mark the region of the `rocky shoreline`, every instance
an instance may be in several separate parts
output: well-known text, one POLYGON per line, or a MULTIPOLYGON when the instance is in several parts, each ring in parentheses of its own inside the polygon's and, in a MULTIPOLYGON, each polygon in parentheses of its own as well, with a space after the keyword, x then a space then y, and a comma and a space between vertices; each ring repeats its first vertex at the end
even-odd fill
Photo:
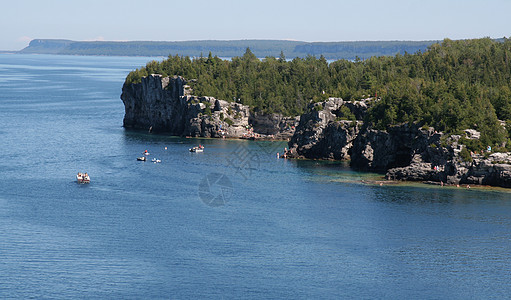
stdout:
POLYGON ((209 97, 199 97, 191 95, 191 90, 185 79, 177 76, 167 78, 157 74, 152 75, 142 78, 141 83, 133 84, 125 84, 122 89, 121 98, 125 107, 125 113, 123 124, 125 128, 139 129, 179 136, 196 137, 229 138, 268 139, 275 139, 288 140, 292 135, 299 119, 286 117, 277 114, 269 115, 252 113, 249 107, 240 103, 230 102, 209 97))
MULTIPOLYGON (((511 188, 511 153, 495 153, 473 154, 468 158, 461 153, 465 146, 460 143, 461 135, 453 135, 447 136, 430 128, 421 127, 416 124, 403 124, 389 127, 385 130, 375 130, 363 122, 366 110, 379 99, 369 98, 358 101, 345 101, 340 98, 330 98, 326 101, 310 104, 306 113, 298 117, 286 117, 276 114, 271 115, 252 112, 248 106, 235 102, 230 102, 209 97, 191 96, 192 91, 183 77, 163 77, 157 74, 153 74, 142 79, 141 83, 123 85, 121 98, 125 106, 124 127, 187 137, 228 138, 278 140, 288 140, 289 151, 285 155, 290 158, 303 159, 343 160, 350 161, 350 166, 358 170, 384 173, 387 180, 400 180, 434 182, 440 184, 456 185, 465 184, 497 186, 511 188)), ((478 133, 474 130, 465 130, 465 139, 478 139, 478 133)))
MULTIPOLYGON (((511 188, 511 153, 498 153, 470 154, 470 158, 464 157, 461 153, 465 146, 460 143, 461 135, 447 136, 430 128, 420 127, 416 124, 404 124, 390 127, 385 130, 375 130, 363 123, 363 115, 369 105, 378 99, 366 99, 361 101, 347 102, 339 98, 331 98, 324 102, 311 104, 307 113, 301 116, 300 122, 289 144, 289 157, 297 158, 318 159, 349 160, 351 167, 360 170, 384 173, 387 180, 399 180, 433 182, 440 184, 457 185, 464 184, 485 185, 511 188), (357 120, 342 120, 342 106, 349 109, 357 120)), ((476 130, 466 130, 464 138, 471 139, 479 138, 476 130)))

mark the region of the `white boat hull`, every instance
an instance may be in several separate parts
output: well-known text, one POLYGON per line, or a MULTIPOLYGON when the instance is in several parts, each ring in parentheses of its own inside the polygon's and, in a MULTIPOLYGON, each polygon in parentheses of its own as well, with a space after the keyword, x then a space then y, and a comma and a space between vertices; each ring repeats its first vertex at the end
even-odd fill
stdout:
POLYGON ((77 175, 77 182, 80 183, 90 183, 90 177, 88 176, 83 176, 77 175))

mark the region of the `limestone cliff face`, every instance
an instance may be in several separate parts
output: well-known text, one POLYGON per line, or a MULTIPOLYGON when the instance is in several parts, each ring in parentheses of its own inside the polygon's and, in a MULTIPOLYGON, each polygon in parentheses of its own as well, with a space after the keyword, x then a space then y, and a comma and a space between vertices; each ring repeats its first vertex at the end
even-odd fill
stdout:
POLYGON ((421 129, 416 125, 403 124, 405 125, 394 126, 385 131, 366 128, 356 138, 353 145, 352 166, 359 169, 377 171, 384 171, 390 168, 407 166, 419 159, 428 161, 433 159, 438 160, 428 150, 429 145, 433 143, 437 143, 442 135, 430 130, 421 129))
POLYGON ((285 117, 280 114, 263 114, 256 112, 255 113, 251 113, 248 120, 254 131, 255 132, 266 135, 272 135, 279 139, 285 139, 287 140, 291 138, 294 132, 294 127, 297 126, 300 119, 300 117, 285 117))
POLYGON ((180 77, 169 78, 154 74, 141 79, 141 83, 135 84, 127 84, 123 86, 121 98, 125 106, 124 127, 148 130, 155 132, 165 132, 173 135, 199 137, 242 137, 246 130, 250 113, 249 107, 238 103, 231 103, 211 97, 198 97, 189 95, 186 80, 180 77))
POLYGON ((170 78, 157 75, 152 75, 142 79, 141 83, 137 84, 124 84, 122 91, 121 98, 125 106, 124 127, 128 128, 147 129, 151 128, 155 131, 168 131, 173 133, 182 132, 185 124, 183 121, 184 117, 187 113, 188 106, 183 98, 185 81, 180 77, 170 78))
POLYGON ((125 106, 124 127, 147 130, 181 136, 202 137, 220 137, 237 138, 263 136, 279 139, 289 139, 293 134, 299 118, 287 117, 276 114, 269 114, 251 113, 249 107, 238 103, 219 100, 212 97, 199 97, 190 95, 191 91, 185 79, 177 76, 167 78, 157 74, 153 74, 142 79, 140 84, 124 84, 122 91, 121 98, 125 106), (253 127, 253 131, 248 131, 246 127, 253 127))
MULTIPOLYGON (((362 132, 355 140, 353 148, 351 165, 356 168, 367 170, 386 172, 386 178, 395 180, 426 181, 442 182, 449 184, 473 184, 511 187, 511 153, 495 153, 485 156, 471 153, 470 162, 460 154, 464 150, 469 153, 459 141, 461 136, 457 135, 445 136, 445 143, 441 142, 442 133, 437 133, 431 128, 425 130, 415 125, 404 124, 399 126, 394 126, 385 131, 378 131, 369 129, 362 132)), ((479 138, 479 133, 472 130, 465 130, 465 138, 479 138)))
POLYGON ((486 158, 481 157, 475 160, 470 165, 467 172, 462 177, 460 180, 461 183, 490 185, 511 188, 511 153, 495 153, 486 158))
POLYGON ((451 159, 442 164, 433 163, 427 160, 418 159, 414 161, 408 166, 389 169, 386 174, 386 178, 396 180, 427 181, 443 182, 449 184, 471 184, 497 186, 511 188, 511 153, 495 153, 491 154, 486 158, 482 155, 472 155, 473 162, 466 162, 460 156, 458 151, 449 147, 446 152, 451 159))
POLYGON ((308 107, 308 112, 300 116, 300 121, 295 133, 289 142, 290 154, 292 157, 299 158, 322 159, 345 160, 350 159, 350 150, 354 139, 357 135, 362 124, 362 121, 354 121, 340 120, 338 116, 340 108, 348 103, 339 98, 330 98, 326 101, 312 104, 308 107))
MULTIPOLYGON (((358 118, 362 119, 367 109, 366 102, 346 102, 338 98, 331 98, 327 101, 313 104, 309 107, 308 112, 301 116, 299 125, 289 144, 291 157, 299 158, 320 159, 350 160, 351 166, 357 169, 386 173, 386 178, 396 180, 428 181, 441 182, 449 184, 474 184, 511 187, 511 153, 495 153, 484 156, 472 154, 468 162, 466 156, 468 152, 459 141, 461 136, 457 135, 445 136, 431 128, 423 128, 416 124, 404 124, 390 127, 385 130, 376 130, 362 124, 362 121, 345 121, 339 120, 338 115, 342 106, 347 107, 358 118), (465 156, 460 154, 465 150, 465 156)), ((469 129, 465 131, 465 139, 477 139, 481 136, 477 131, 469 129)))

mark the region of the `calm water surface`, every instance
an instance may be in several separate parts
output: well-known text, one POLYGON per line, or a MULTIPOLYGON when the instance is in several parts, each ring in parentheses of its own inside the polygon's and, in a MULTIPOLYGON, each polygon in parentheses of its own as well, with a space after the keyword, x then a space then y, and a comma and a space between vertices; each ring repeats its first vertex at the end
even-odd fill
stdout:
POLYGON ((0 299, 52 298, 63 299, 88 298, 118 299, 255 298, 325 299, 338 298, 480 298, 507 298, 511 293, 511 195, 510 191, 445 188, 416 185, 373 185, 361 182, 376 175, 353 172, 343 164, 277 160, 273 154, 286 146, 282 143, 177 138, 124 130, 121 126, 125 108, 119 98, 124 79, 128 72, 144 64, 150 58, 95 57, 0 54, 0 149, 4 157, 0 161, 0 299), (145 149, 163 161, 159 164, 135 161, 145 149), (93 182, 89 185, 79 185, 74 181, 77 171, 88 171, 93 182), (187 149, 200 143, 206 146, 206 152, 193 154, 187 149))

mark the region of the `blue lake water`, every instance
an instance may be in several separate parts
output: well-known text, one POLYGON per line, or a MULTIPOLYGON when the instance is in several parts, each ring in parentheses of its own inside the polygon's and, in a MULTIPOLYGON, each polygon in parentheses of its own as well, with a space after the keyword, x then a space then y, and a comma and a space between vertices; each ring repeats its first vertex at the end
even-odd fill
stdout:
POLYGON ((254 298, 324 299, 353 298, 435 298, 507 298, 511 293, 511 192, 506 190, 445 188, 417 184, 381 186, 365 182, 379 177, 375 174, 357 173, 340 163, 277 160, 274 154, 284 148, 286 143, 203 139, 188 139, 123 130, 124 106, 119 98, 124 79, 128 72, 144 64, 151 58, 57 56, 0 54, 0 198, 0 299, 74 299, 78 298, 123 299, 254 298), (88 186, 74 182, 78 171, 88 171, 92 181, 88 186), (146 149, 162 163, 136 161, 146 149), (189 153, 188 148, 200 144, 205 145, 205 153, 189 153))

